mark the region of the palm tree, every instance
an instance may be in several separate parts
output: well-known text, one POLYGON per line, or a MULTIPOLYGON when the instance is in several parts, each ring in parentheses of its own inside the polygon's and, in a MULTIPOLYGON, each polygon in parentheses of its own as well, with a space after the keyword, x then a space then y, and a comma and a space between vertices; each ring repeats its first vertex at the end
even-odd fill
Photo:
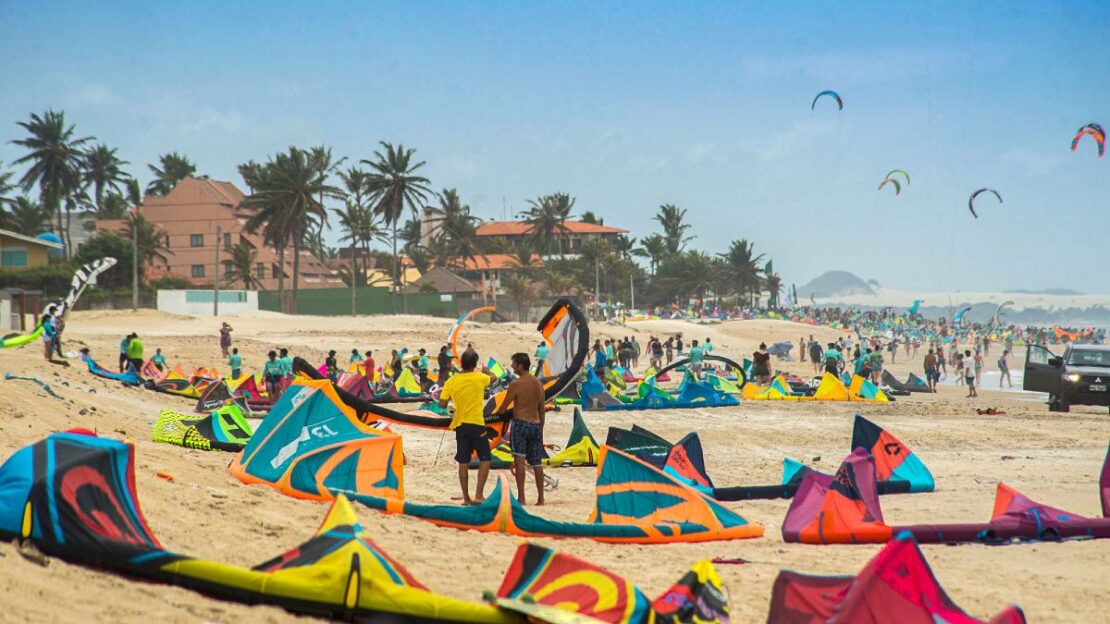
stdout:
POLYGON ((248 162, 238 165, 237 170, 244 182, 247 186, 249 191, 253 194, 256 184, 263 172, 263 166, 253 160, 249 160, 248 162))
POLYGON ((626 235, 620 235, 611 241, 610 246, 614 254, 621 260, 630 260, 635 247, 636 238, 630 238, 626 235))
POLYGON ((94 189, 93 200, 98 214, 103 208, 106 192, 114 191, 117 195, 121 192, 120 185, 126 184, 129 177, 121 167, 130 163, 118 159, 116 154, 117 150, 101 143, 89 150, 85 155, 84 185, 86 189, 90 186, 94 189))
POLYGON ((93 211, 94 216, 98 219, 126 219, 129 211, 133 205, 129 200, 119 193, 115 192, 110 192, 105 194, 100 206, 93 211))
MULTIPOLYGON (((15 173, 10 171, 6 172, 0 171, 0 213, 2 213, 4 206, 14 203, 16 201, 8 196, 17 186, 9 181, 14 174, 15 173)), ((2 166, 2 162, 0 162, 0 166, 2 166)))
POLYGON ((446 239, 450 255, 450 261, 448 266, 466 266, 467 261, 472 260, 481 252, 481 242, 477 235, 478 219, 470 214, 470 206, 462 204, 456 189, 444 189, 440 196, 440 203, 439 210, 442 214, 442 220, 439 230, 446 239))
POLYGON ((683 221, 687 211, 672 204, 665 204, 660 206, 659 213, 653 218, 662 226, 666 253, 673 256, 681 252, 687 242, 696 237, 684 235, 690 226, 683 221))
POLYGON ((397 250, 397 226, 407 207, 415 216, 418 212, 418 206, 422 206, 431 192, 428 179, 414 173, 425 165, 424 161, 414 163, 412 158, 416 149, 406 149, 402 144, 395 147, 390 143, 384 141, 380 143, 384 151, 375 151, 375 160, 362 160, 361 163, 370 166, 373 170, 366 185, 374 212, 381 217, 384 223, 392 229, 392 268, 391 312, 395 312, 394 293, 399 286, 398 277, 399 260, 397 250))
POLYGON ((285 246, 291 245, 293 249, 293 297, 292 312, 296 314, 301 251, 304 246, 307 234, 315 227, 320 227, 327 220, 327 213, 319 197, 341 197, 339 189, 328 185, 320 170, 316 168, 308 152, 291 146, 287 153, 279 153, 270 159, 252 182, 256 185, 251 195, 244 199, 240 206, 252 213, 245 226, 250 233, 262 230, 264 238, 279 250, 279 259, 282 264, 282 275, 279 279, 279 289, 284 292, 283 268, 285 246))
POLYGON ((763 279, 764 288, 768 291, 769 295, 768 304, 769 308, 779 308, 779 295, 782 290, 782 281, 780 276, 773 272, 766 272, 763 279))
POLYGON ((604 225, 604 219, 599 217, 591 210, 586 210, 588 211, 584 211, 580 217, 580 221, 584 223, 599 225, 604 225))
POLYGON ((50 227, 51 215, 38 203, 24 196, 20 196, 9 202, 9 207, 7 213, 0 209, 0 226, 28 236, 34 236, 49 231, 50 227))
POLYGON ((19 182, 24 191, 29 191, 37 185, 40 192, 40 203, 56 220, 56 226, 64 246, 64 257, 68 258, 71 251, 68 237, 69 213, 64 223, 62 217, 62 207, 65 200, 82 187, 82 174, 84 163, 82 146, 94 138, 90 137, 74 138, 74 125, 66 125, 64 112, 47 110, 43 115, 32 114, 30 122, 17 122, 30 136, 11 142, 29 149, 28 153, 12 164, 31 164, 19 182))
POLYGON ((559 252, 564 251, 560 243, 559 236, 570 233, 565 223, 570 217, 576 199, 565 193, 557 193, 550 195, 546 195, 534 200, 529 200, 530 208, 520 214, 529 224, 529 232, 541 254, 552 254, 553 248, 559 252))
POLYGON ((128 217, 126 224, 125 236, 127 241, 137 241, 137 255, 140 262, 138 274, 141 283, 145 277, 145 268, 156 260, 161 260, 163 264, 168 264, 167 254, 172 254, 169 248, 168 234, 155 224, 147 220, 138 210, 134 210, 128 217))
POLYGON ((160 196, 165 196, 182 180, 187 177, 195 177, 196 167, 186 156, 175 152, 159 156, 159 166, 147 165, 155 177, 148 185, 146 189, 147 195, 160 196))
POLYGON ((257 251, 254 246, 244 242, 240 242, 229 249, 231 257, 228 269, 223 276, 229 284, 241 283, 244 289, 250 290, 255 288, 262 289, 263 287, 255 272, 257 261, 257 251))
POLYGON ((760 282, 760 270, 759 263, 765 258, 763 254, 754 255, 754 244, 744 239, 732 241, 727 252, 719 255, 727 262, 727 272, 735 286, 738 301, 743 300, 746 294, 757 292, 760 282))
POLYGON ((641 239, 641 246, 631 251, 635 256, 647 258, 649 262, 650 273, 654 277, 659 263, 667 254, 666 242, 662 235, 656 234, 652 234, 641 239))
POLYGON ((523 323, 527 318, 528 309, 534 297, 535 293, 532 286, 532 282, 522 275, 511 275, 502 280, 502 286, 505 291, 506 296, 518 307, 519 319, 523 323))

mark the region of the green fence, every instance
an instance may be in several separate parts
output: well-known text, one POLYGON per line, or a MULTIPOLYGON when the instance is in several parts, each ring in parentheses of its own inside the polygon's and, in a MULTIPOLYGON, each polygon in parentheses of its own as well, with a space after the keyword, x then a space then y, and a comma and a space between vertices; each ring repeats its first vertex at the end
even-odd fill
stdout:
MULTIPOLYGON (((298 314, 330 316, 351 315, 351 288, 329 288, 325 289, 301 289, 298 294, 297 308, 298 314)), ((459 313, 459 304, 466 310, 471 306, 457 303, 453 294, 421 293, 395 296, 396 313, 456 317, 459 313)), ((355 305, 357 314, 364 315, 391 313, 389 289, 384 287, 356 288, 355 305)), ((281 311, 278 293, 273 291, 262 291, 258 295, 259 309, 273 311, 281 311)), ((287 290, 286 296, 291 302, 292 294, 287 290)))

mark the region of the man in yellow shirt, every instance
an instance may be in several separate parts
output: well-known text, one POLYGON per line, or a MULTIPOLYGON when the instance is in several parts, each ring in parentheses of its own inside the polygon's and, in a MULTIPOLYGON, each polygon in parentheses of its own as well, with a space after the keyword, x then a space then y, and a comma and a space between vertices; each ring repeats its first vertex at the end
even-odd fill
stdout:
POLYGON ((464 505, 475 505, 484 501, 484 489, 491 464, 491 455, 484 417, 485 390, 495 378, 484 366, 480 372, 476 370, 479 357, 476 351, 469 349, 461 355, 462 372, 448 379, 440 392, 439 408, 447 408, 449 400, 454 403, 455 410, 449 428, 455 431, 457 451, 455 456, 464 505), (472 453, 477 455, 479 466, 475 498, 470 498, 468 486, 469 464, 472 453))

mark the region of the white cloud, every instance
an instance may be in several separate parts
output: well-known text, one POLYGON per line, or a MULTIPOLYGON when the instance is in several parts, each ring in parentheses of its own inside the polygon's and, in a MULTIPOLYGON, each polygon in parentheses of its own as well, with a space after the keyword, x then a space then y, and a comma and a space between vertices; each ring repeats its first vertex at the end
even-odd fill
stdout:
POLYGON ((74 105, 79 106, 108 106, 118 104, 120 99, 110 87, 106 85, 97 83, 91 83, 83 86, 77 89, 72 95, 71 99, 74 105))

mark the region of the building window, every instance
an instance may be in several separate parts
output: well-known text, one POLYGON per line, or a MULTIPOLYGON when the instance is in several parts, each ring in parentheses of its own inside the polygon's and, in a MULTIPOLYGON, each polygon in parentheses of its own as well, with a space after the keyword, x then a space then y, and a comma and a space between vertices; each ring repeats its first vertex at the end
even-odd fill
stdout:
POLYGON ((265 274, 265 264, 260 262, 256 264, 255 273, 256 278, 260 279, 264 279, 266 275, 265 274))
POLYGON ((223 244, 225 248, 229 248, 232 246, 231 239, 231 233, 223 233, 223 244))
POLYGON ((194 278, 203 278, 205 275, 205 265, 191 265, 191 276, 194 278))
POLYGON ((190 247, 204 247, 204 234, 191 234, 190 237, 190 247))
POLYGON ((26 267, 28 263, 27 250, 18 248, 10 248, 4 250, 0 256, 0 266, 5 267, 26 267))

